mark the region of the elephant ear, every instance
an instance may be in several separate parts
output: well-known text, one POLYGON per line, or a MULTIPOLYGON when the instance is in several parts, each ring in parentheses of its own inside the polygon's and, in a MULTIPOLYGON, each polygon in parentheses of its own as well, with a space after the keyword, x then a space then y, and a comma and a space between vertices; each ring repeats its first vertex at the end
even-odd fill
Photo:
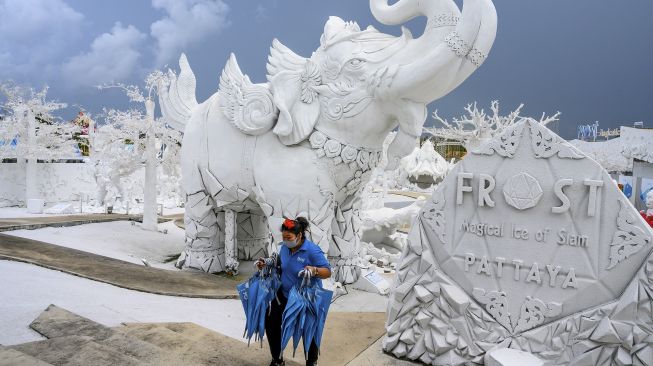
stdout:
POLYGON ((299 56, 275 39, 271 48, 267 66, 268 78, 273 96, 273 102, 279 110, 279 117, 273 131, 285 145, 294 145, 306 139, 312 131, 320 115, 320 104, 316 87, 321 84, 321 77, 319 69, 311 60, 299 56))

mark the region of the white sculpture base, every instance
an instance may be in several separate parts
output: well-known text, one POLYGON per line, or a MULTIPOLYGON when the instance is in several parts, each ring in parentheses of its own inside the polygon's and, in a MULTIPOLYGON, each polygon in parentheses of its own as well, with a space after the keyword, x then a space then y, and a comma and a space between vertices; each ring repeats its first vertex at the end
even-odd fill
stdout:
POLYGON ((44 212, 48 214, 53 214, 57 215, 70 214, 76 213, 76 210, 73 204, 69 203, 59 203, 54 206, 47 209, 44 212))
POLYGON ((486 353, 484 360, 485 366, 543 366, 545 365, 544 361, 529 353, 513 349, 505 348, 500 349, 496 349, 486 353))

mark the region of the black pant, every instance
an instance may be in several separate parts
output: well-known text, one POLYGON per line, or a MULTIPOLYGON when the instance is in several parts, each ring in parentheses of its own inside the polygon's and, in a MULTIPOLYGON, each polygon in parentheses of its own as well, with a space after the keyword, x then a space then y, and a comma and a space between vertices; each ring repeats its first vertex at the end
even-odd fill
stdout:
MULTIPOLYGON (((282 359, 281 339, 282 333, 282 318, 283 312, 287 303, 287 300, 280 290, 278 296, 281 304, 277 303, 276 299, 272 301, 271 310, 266 317, 266 333, 272 358, 278 361, 282 359)), ((308 365, 312 365, 316 363, 318 359, 318 348, 314 341, 309 348, 308 357, 306 364, 308 365)))

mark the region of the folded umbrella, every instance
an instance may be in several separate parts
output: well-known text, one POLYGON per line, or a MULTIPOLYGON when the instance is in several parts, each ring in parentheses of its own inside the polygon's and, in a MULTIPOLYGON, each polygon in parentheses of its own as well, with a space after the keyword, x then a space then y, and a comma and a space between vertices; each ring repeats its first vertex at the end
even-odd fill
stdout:
POLYGON ((284 310, 282 325, 282 349, 285 349, 290 339, 293 338, 293 357, 301 339, 303 341, 305 356, 308 359, 308 354, 311 344, 315 343, 319 348, 328 310, 333 293, 323 289, 316 282, 312 280, 310 272, 306 271, 302 271, 297 275, 302 277, 302 281, 291 289, 285 311, 284 310))
POLYGON ((315 301, 315 290, 312 288, 307 288, 307 297, 309 301, 307 301, 306 310, 305 314, 306 318, 304 326, 305 331, 303 339, 304 343, 303 342, 305 357, 305 359, 308 359, 308 353, 311 345, 314 340, 317 329, 317 305, 315 301))
POLYGON ((315 293, 315 301, 317 313, 317 321, 315 335, 315 343, 319 350, 321 344, 322 336, 326 320, 327 315, 333 296, 333 292, 322 288, 316 285, 314 289, 315 293))
POLYGON ((257 272, 245 282, 237 285, 237 288, 246 317, 246 322, 244 335, 250 342, 252 337, 262 342, 265 332, 265 319, 270 307, 271 301, 273 301, 280 286, 280 277, 277 271, 277 266, 276 257, 274 256, 265 260, 265 264, 262 269, 257 272))
POLYGON ((282 331, 281 348, 282 352, 286 347, 290 339, 295 333, 298 321, 304 309, 305 304, 301 295, 298 287, 293 287, 289 294, 288 299, 282 318, 282 331))

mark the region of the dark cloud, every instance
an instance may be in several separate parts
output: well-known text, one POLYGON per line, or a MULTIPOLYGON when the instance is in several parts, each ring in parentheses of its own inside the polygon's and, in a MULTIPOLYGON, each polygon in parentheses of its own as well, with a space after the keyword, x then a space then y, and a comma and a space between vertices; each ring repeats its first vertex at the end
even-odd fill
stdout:
MULTIPOLYGON (((438 109, 441 116, 450 117, 461 115, 466 104, 475 101, 488 108, 491 100, 498 99, 506 112, 525 102, 524 114, 538 117, 543 113, 562 112, 561 122, 553 127, 566 137, 574 137, 577 124, 599 120, 603 129, 642 120, 651 127, 653 113, 647 104, 652 95, 653 73, 649 68, 653 53, 653 23, 649 18, 653 11, 653 3, 649 0, 631 0, 626 2, 617 0, 495 0, 499 17, 499 29, 495 46, 487 62, 458 89, 430 106, 431 110, 438 109)), ((126 27, 132 25, 143 33, 151 32, 140 49, 139 67, 147 68, 157 64, 157 54, 167 54, 159 63, 174 63, 178 52, 186 52, 198 79, 198 100, 204 100, 217 90, 219 74, 231 51, 237 55, 241 68, 256 82, 265 82, 265 64, 272 39, 277 38, 300 55, 309 56, 318 46, 323 27, 329 15, 336 15, 346 20, 355 20, 363 27, 372 24, 384 32, 400 34, 400 28, 379 25, 370 14, 367 0, 223 0, 229 10, 218 12, 222 27, 214 27, 209 21, 200 39, 174 31, 193 25, 196 21, 180 22, 162 5, 157 8, 147 1, 117 0, 110 2, 90 2, 86 0, 66 0, 76 14, 83 14, 85 33, 94 35, 73 52, 53 56, 49 64, 62 65, 74 55, 92 52, 91 42, 99 35, 109 32, 117 20, 126 27), (155 33, 151 25, 162 19, 172 19, 175 27, 155 33), (157 39, 182 37, 168 42, 164 53, 157 39)), ((91 110, 100 110, 102 106, 126 108, 128 102, 120 95, 80 88, 75 91, 67 91, 52 82, 51 94, 69 103, 79 103, 91 110)), ((425 22, 417 18, 406 25, 416 36, 420 35, 425 22)), ((0 36, 0 66, 5 67, 8 47, 0 36)), ((46 45, 37 37, 27 43, 34 53, 46 45)), ((140 83, 143 73, 135 72, 121 82, 140 83)), ((38 86, 43 82, 33 78, 30 82, 38 86)), ((183 4, 192 4, 200 1, 184 0, 183 4)), ((206 0, 209 5, 220 1, 206 0)), ((170 1, 154 0, 169 5, 170 1)), ((11 0, 0 0, 1 5, 11 0)))

